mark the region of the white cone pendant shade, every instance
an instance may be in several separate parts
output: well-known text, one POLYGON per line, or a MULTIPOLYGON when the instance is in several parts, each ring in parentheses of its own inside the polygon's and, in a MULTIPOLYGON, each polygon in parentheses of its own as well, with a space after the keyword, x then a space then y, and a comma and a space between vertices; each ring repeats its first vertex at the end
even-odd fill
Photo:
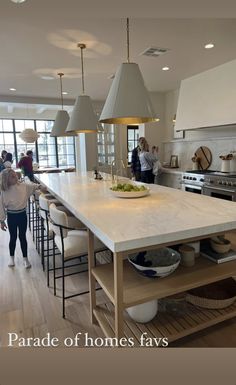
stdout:
POLYGON ((66 129, 70 118, 68 112, 64 110, 59 110, 57 113, 54 124, 52 130, 50 134, 51 137, 58 137, 69 136, 73 136, 73 133, 70 133, 72 134, 66 132, 66 129))
POLYGON ((118 69, 112 84, 101 115, 99 121, 103 123, 116 124, 136 124, 155 121, 159 120, 155 116, 154 110, 150 100, 148 92, 145 87, 143 78, 137 63, 123 63, 118 69))
POLYGON ((66 129, 70 118, 68 112, 63 109, 64 102, 63 99, 62 82, 62 78, 64 75, 64 73, 60 72, 58 74, 60 78, 60 83, 61 103, 61 110, 58 111, 56 116, 55 121, 50 134, 51 137, 59 137, 72 136, 76 136, 76 134, 70 133, 72 134, 66 133, 66 129))
POLYGON ((67 128, 66 132, 71 133, 69 132, 80 133, 97 133, 98 119, 93 109, 92 103, 90 97, 87 95, 85 95, 84 76, 83 54, 83 50, 87 47, 84 43, 78 43, 77 45, 81 51, 81 69, 82 77, 81 75, 82 87, 82 94, 77 97, 71 117, 69 122, 67 128))
POLYGON ((159 120, 155 115, 153 107, 147 90, 144 84, 144 81, 138 65, 130 62, 129 26, 129 18, 127 18, 127 63, 121 64, 116 73, 109 92, 102 112, 99 121, 103 123, 114 124, 138 124, 157 121, 159 120))
POLYGON ((93 108, 90 97, 87 95, 82 95, 78 96, 69 122, 66 131, 68 133, 72 132, 81 133, 96 133, 97 131, 98 119, 93 109, 93 108))

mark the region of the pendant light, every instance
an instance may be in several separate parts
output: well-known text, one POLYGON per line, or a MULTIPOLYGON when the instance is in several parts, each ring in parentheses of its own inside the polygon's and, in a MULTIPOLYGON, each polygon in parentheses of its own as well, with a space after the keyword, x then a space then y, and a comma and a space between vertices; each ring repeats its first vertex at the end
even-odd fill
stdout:
POLYGON ((27 110, 26 109, 27 116, 27 120, 24 121, 24 129, 19 135, 20 139, 26 143, 30 143, 29 144, 36 142, 36 140, 41 136, 35 130, 31 128, 27 128, 28 121, 29 119, 29 107, 28 105, 26 106, 27 110), (27 123, 25 123, 26 121, 27 123))
POLYGON ((66 130, 69 120, 69 115, 67 111, 63 110, 63 101, 62 82, 62 78, 64 75, 64 73, 58 73, 58 75, 60 78, 60 86, 61 100, 61 104, 62 108, 57 113, 54 124, 52 128, 52 130, 50 134, 51 137, 56 137, 73 136, 73 134, 67 133, 66 130))
POLYGON ((155 115, 152 104, 150 100, 148 92, 145 87, 143 78, 140 70, 138 64, 130 62, 129 48, 129 18, 127 18, 127 63, 122 63, 116 73, 114 78, 99 121, 103 123, 116 124, 122 124, 126 125, 131 124, 138 124, 157 121, 159 120, 155 115))
POLYGON ((40 135, 33 129, 29 128, 25 128, 19 135, 19 137, 26 143, 33 143, 38 139, 40 135))
POLYGON ((81 51, 81 55, 82 85, 82 94, 78 96, 76 101, 67 127, 66 132, 87 133, 97 133, 98 119, 93 109, 91 100, 89 96, 85 95, 84 78, 83 54, 83 51, 86 47, 86 45, 82 43, 77 44, 81 51))

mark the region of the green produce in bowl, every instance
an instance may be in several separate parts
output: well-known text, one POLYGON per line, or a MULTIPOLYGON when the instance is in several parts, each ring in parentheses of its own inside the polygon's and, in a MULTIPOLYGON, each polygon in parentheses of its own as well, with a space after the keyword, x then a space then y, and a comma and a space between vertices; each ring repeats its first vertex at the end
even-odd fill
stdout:
POLYGON ((134 192, 145 191, 148 189, 143 185, 139 186, 128 183, 122 184, 120 183, 116 185, 111 187, 110 189, 113 191, 126 192, 134 192))

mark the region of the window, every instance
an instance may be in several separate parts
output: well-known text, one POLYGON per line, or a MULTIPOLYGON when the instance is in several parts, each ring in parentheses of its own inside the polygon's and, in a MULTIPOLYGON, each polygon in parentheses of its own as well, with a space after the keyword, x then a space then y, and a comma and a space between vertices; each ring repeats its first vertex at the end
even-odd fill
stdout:
POLYGON ((56 141, 54 137, 50 137, 50 133, 54 122, 52 121, 36 121, 36 129, 39 135, 40 135, 37 141, 38 162, 40 166, 49 167, 57 167, 57 160, 56 141))
MULTIPOLYGON (((15 140, 16 152, 16 156, 13 156, 16 164, 24 153, 25 155, 28 150, 32 150, 34 155, 34 161, 37 161, 35 160, 36 150, 35 143, 31 143, 31 144, 26 143, 20 138, 20 134, 25 128, 29 128, 34 129, 34 120, 18 120, 18 119, 13 121, 14 127, 15 140)), ((6 150, 10 152, 7 146, 6 145, 6 150)))
POLYGON ((56 138, 50 136, 50 134, 54 121, 50 120, 10 119, 0 119, 0 152, 4 149, 13 154, 14 166, 16 165, 23 153, 25 154, 27 150, 32 150, 34 155, 34 162, 36 162, 42 167, 75 166, 75 142, 74 137, 56 138), (36 142, 32 144, 28 144, 22 141, 19 136, 20 134, 25 128, 31 128, 37 131, 40 136, 36 142))
POLYGON ((58 156, 59 166, 74 166, 75 164, 75 159, 74 142, 74 138, 72 137, 60 137, 58 138, 57 139, 57 144, 58 156))
POLYGON ((103 130, 102 132, 98 132, 98 162, 99 166, 110 166, 115 159, 115 127, 114 125, 110 125, 104 124, 103 126, 103 130))
POLYGON ((132 153, 133 149, 138 146, 139 130, 139 126, 135 126, 131 125, 133 126, 127 126, 127 141, 128 157, 128 161, 129 165, 131 163, 132 153))
POLYGON ((7 151, 12 153, 13 155, 14 160, 15 158, 15 142, 13 130, 13 124, 12 120, 5 119, 1 119, 3 120, 0 120, 0 139, 1 151, 7 148, 7 151))

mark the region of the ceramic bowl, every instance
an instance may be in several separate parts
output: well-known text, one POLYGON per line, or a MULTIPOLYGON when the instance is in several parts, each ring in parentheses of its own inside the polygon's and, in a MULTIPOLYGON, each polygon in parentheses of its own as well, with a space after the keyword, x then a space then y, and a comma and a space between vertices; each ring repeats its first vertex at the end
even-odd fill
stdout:
POLYGON ((215 252, 221 254, 222 252, 222 254, 226 253, 230 250, 231 244, 232 243, 228 240, 224 239, 224 243, 218 243, 211 239, 210 242, 211 247, 215 252))
POLYGON ((134 306, 127 308, 126 310, 131 318, 136 322, 141 323, 146 323, 150 321, 156 316, 158 309, 158 302, 157 300, 153 300, 148 302, 134 306))
POLYGON ((139 198, 147 196, 150 192, 150 190, 148 187, 146 190, 140 191, 132 191, 128 192, 116 191, 110 190, 112 194, 116 197, 123 198, 128 198, 126 199, 133 198, 139 198))
POLYGON ((138 254, 133 254, 129 256, 129 261, 135 268, 139 273, 148 277, 164 277, 169 275, 176 270, 179 265, 181 259, 180 254, 176 251, 170 248, 163 248, 161 249, 152 250, 145 252, 141 252, 138 254))

